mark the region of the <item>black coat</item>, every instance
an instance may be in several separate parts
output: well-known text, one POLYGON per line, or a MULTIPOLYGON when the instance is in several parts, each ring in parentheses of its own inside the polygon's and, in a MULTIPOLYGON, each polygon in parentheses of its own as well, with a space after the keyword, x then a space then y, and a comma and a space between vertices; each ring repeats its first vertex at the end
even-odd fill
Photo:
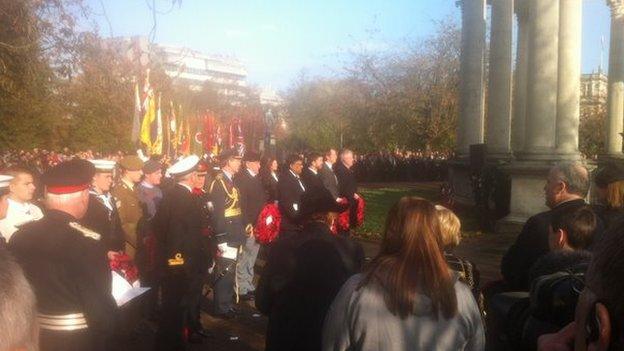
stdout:
POLYGON ((266 342, 266 350, 320 350, 322 325, 327 311, 340 288, 347 279, 361 270, 364 258, 362 247, 348 238, 333 236, 325 223, 313 222, 306 225, 303 231, 299 235, 276 241, 270 249, 266 267, 261 277, 256 293, 256 307, 269 317, 266 342))
POLYGON ((261 169, 260 176, 265 191, 268 197, 267 201, 271 202, 276 201, 278 197, 277 192, 278 194, 278 181, 272 176, 270 171, 262 170, 261 169))
POLYGON ((101 236, 83 229, 76 229, 76 219, 65 212, 49 210, 41 220, 25 224, 12 238, 8 247, 23 269, 36 295, 39 313, 51 315, 64 315, 76 313, 84 313, 88 326, 88 333, 70 332, 59 333, 44 331, 48 337, 42 340, 42 350, 110 350, 111 337, 115 329, 117 314, 117 307, 111 292, 111 273, 104 247, 100 242, 101 236))
POLYGON ((540 213, 530 217, 524 225, 521 232, 503 257, 501 265, 501 271, 506 282, 509 288, 513 290, 528 291, 529 287, 529 270, 538 259, 549 252, 548 236, 551 219, 551 211, 565 210, 566 211, 586 205, 583 199, 579 199, 562 203, 551 210, 540 213))
POLYGON ((280 231, 285 232, 300 231, 300 217, 301 205, 300 201, 301 197, 304 192, 300 178, 295 177, 291 171, 288 170, 282 174, 278 183, 278 205, 282 218, 280 231))
POLYGON ((354 227, 355 223, 357 223, 357 203, 355 200, 354 196, 357 192, 357 182, 355 176, 355 174, 352 169, 348 169, 342 162, 337 162, 334 166, 334 171, 338 180, 339 197, 343 197, 347 199, 349 203, 350 209, 350 221, 351 227, 354 227))
POLYGON ((253 176, 246 169, 242 169, 234 178, 234 181, 240 192, 240 204, 242 212, 243 224, 246 226, 250 224, 255 227, 259 215, 268 200, 268 196, 264 189, 259 175, 253 176))
POLYGON ((336 175, 332 169, 324 161, 323 166, 319 172, 320 177, 322 182, 324 186, 330 193, 334 198, 339 198, 338 181, 336 175))
POLYGON ((102 236, 101 242, 106 247, 107 251, 120 251, 124 249, 125 240, 125 236, 114 199, 111 200, 112 210, 105 206, 103 202, 94 194, 90 192, 89 199, 88 208, 84 217, 80 220, 80 224, 96 232, 102 236))
POLYGON ((537 261, 531 268, 529 276, 529 282, 532 282, 539 277, 563 271, 577 267, 580 265, 588 265, 591 260, 592 256, 591 252, 583 250, 567 251, 562 250, 558 251, 550 252, 539 259, 537 261))
POLYGON ((202 239, 202 212, 197 200, 190 190, 179 184, 177 184, 165 193, 153 221, 154 229, 158 244, 159 256, 159 266, 166 273, 173 269, 182 268, 177 266, 169 266, 168 260, 175 258, 179 253, 184 261, 182 267, 187 274, 200 274, 206 271, 209 258, 202 239))
POLYGON ((313 173, 309 168, 305 168, 302 173, 301 178, 306 189, 306 192, 313 192, 326 191, 319 173, 313 173))

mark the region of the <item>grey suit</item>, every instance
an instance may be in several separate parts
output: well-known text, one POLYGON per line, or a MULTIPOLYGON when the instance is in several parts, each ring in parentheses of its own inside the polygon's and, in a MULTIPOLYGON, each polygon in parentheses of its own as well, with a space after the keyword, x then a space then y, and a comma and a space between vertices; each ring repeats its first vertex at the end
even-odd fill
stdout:
POLYGON ((333 170, 326 164, 328 163, 323 163, 323 166, 319 172, 322 182, 325 188, 331 193, 332 197, 337 198, 339 197, 338 182, 335 174, 333 170))

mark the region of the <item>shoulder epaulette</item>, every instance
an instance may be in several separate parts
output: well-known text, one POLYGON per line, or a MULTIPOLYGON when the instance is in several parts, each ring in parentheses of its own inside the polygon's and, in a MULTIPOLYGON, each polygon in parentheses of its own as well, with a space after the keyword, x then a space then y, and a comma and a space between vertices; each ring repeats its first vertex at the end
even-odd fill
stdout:
POLYGON ((75 222, 69 222, 69 226, 78 231, 84 236, 98 241, 101 239, 101 235, 75 222))

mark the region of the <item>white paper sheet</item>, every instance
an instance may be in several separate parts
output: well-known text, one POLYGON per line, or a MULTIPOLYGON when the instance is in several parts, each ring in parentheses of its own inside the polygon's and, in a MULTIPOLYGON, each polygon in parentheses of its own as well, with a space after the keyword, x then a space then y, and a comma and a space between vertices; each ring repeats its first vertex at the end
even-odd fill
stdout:
POLYGON ((143 294, 151 288, 145 287, 141 287, 136 284, 132 285, 120 275, 116 271, 111 271, 112 275, 112 294, 116 302, 118 307, 120 307, 124 305, 130 301, 143 294))

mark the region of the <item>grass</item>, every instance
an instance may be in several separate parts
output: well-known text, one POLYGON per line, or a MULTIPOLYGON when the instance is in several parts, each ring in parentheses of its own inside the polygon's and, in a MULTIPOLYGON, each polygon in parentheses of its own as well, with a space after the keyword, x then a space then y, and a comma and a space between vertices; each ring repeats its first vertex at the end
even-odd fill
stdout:
MULTIPOLYGON (((387 214, 391 207, 403 196, 418 196, 429 200, 435 203, 439 201, 439 183, 415 183, 410 185, 400 184, 385 184, 381 185, 371 184, 360 186, 359 192, 364 198, 366 202, 365 219, 363 225, 355 230, 355 234, 359 237, 372 240, 380 240, 387 214)), ((460 218, 462 223, 462 236, 467 237, 483 234, 478 229, 478 223, 471 208, 456 208, 455 211, 460 218)))

